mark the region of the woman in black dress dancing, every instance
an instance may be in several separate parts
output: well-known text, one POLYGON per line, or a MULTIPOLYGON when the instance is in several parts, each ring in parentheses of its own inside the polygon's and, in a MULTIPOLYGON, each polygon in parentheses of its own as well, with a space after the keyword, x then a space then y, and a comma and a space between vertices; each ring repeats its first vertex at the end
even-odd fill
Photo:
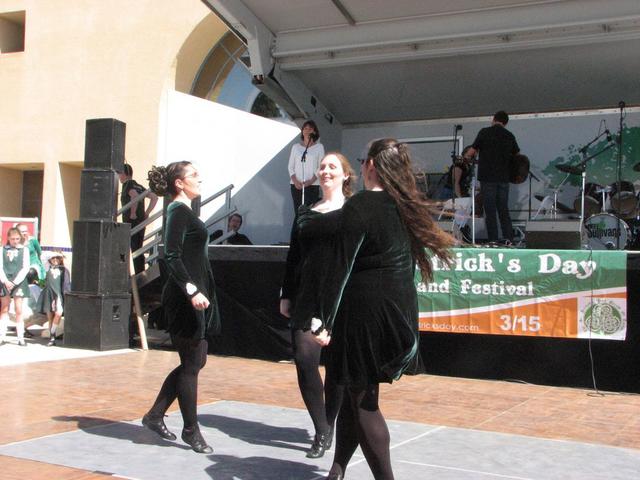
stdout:
POLYGON ((292 339, 299 388, 315 429, 314 441, 306 456, 310 458, 320 458, 332 444, 334 423, 342 401, 343 389, 337 386, 330 376, 326 376, 324 386, 319 370, 319 365, 322 347, 315 340, 311 330, 311 317, 318 317, 317 306, 318 286, 326 275, 332 253, 332 243, 345 199, 351 196, 355 174, 346 157, 338 153, 329 153, 321 161, 317 174, 322 192, 322 199, 312 206, 300 205, 292 230, 290 247, 287 259, 287 267, 281 295, 280 310, 284 316, 291 317, 292 339))
POLYGON ((201 434, 197 421, 197 388, 198 374, 207 362, 207 335, 218 333, 220 323, 215 296, 215 286, 207 252, 208 244, 208 234, 204 224, 191 209, 191 201, 200 195, 200 181, 198 173, 191 162, 172 162, 166 167, 154 167, 149 173, 149 187, 158 196, 171 195, 172 201, 167 208, 164 234, 165 246, 164 258, 169 275, 162 293, 162 302, 173 344, 178 350, 181 364, 166 377, 154 404, 142 420, 143 425, 168 440, 175 440, 176 436, 168 430, 163 420, 164 414, 177 397, 184 423, 181 439, 199 453, 213 453, 201 434))
POLYGON ((343 479, 348 462, 359 444, 376 480, 393 480, 389 447, 389 431, 378 405, 379 383, 396 381, 415 360, 418 352, 418 309, 414 275, 416 262, 425 280, 431 278, 432 266, 426 248, 447 262, 450 258, 449 248, 455 240, 439 228, 432 219, 430 206, 417 190, 407 146, 392 139, 381 139, 372 144, 361 171, 367 190, 354 195, 343 207, 333 260, 329 270, 332 274, 323 281, 320 320, 324 323, 317 330, 316 340, 323 345, 330 343, 328 370, 338 383, 346 386, 348 397, 343 404, 337 420, 335 456, 328 479, 343 479))

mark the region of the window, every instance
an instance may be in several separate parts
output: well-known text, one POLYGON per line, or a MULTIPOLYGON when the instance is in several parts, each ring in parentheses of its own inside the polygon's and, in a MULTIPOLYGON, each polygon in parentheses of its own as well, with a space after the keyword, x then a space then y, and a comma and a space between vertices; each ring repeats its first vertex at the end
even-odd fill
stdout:
POLYGON ((24 51, 25 41, 25 11, 17 11, 15 12, 0 13, 0 54, 18 52, 24 51))

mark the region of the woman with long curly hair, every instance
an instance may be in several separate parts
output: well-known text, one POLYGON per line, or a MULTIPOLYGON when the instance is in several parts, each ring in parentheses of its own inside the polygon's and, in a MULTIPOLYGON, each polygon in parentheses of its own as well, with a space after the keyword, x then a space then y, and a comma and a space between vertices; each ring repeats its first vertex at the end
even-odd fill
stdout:
POLYGON ((314 440, 306 455, 310 458, 319 458, 332 445, 334 425, 342 400, 342 389, 337 386, 330 376, 326 376, 324 384, 319 369, 322 348, 315 340, 311 330, 311 318, 317 315, 318 286, 326 275, 331 264, 332 244, 340 217, 341 209, 346 199, 352 195, 352 186, 355 181, 355 173, 346 157, 339 153, 330 152, 321 161, 317 174, 322 192, 322 199, 310 207, 304 205, 300 206, 292 229, 290 246, 280 304, 280 313, 291 318, 292 340, 299 388, 315 429, 314 440))
POLYGON ((212 453, 212 449, 201 436, 197 420, 197 387, 199 371, 206 365, 208 346, 206 338, 220 329, 220 323, 215 294, 215 285, 207 253, 208 235, 205 225, 191 209, 191 201, 200 195, 200 176, 191 162, 173 162, 165 167, 153 167, 148 176, 150 189, 158 196, 171 195, 172 201, 167 208, 164 235, 165 246, 164 260, 169 274, 162 291, 162 303, 173 345, 177 348, 181 364, 167 376, 153 405, 142 420, 143 425, 167 440, 175 440, 177 436, 168 430, 163 420, 164 414, 177 397, 184 424, 181 438, 197 453, 212 453))
POLYGON ((361 169, 366 190, 353 196, 343 207, 331 269, 332 274, 325 279, 321 288, 322 298, 319 319, 322 323, 316 331, 316 340, 322 345, 329 344, 328 374, 333 375, 339 385, 346 385, 346 397, 337 419, 335 456, 328 479, 343 479, 348 462, 359 444, 376 480, 390 480, 394 478, 391 466, 388 428, 378 405, 379 383, 396 381, 416 360, 418 351, 418 307, 414 276, 416 263, 425 281, 432 277, 431 253, 446 261, 451 259, 449 248, 455 240, 439 228, 432 218, 430 204, 423 199, 416 186, 407 146, 394 139, 382 139, 373 142, 361 169))

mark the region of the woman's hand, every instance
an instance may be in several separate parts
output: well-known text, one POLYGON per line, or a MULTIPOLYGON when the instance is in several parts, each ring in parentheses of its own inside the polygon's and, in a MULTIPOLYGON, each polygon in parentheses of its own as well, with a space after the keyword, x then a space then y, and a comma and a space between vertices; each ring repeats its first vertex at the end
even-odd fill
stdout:
POLYGON ((193 307, 197 310, 204 310, 208 307, 210 303, 206 296, 205 297, 202 293, 198 293, 190 299, 193 307))
POLYGON ((8 280, 4 283, 5 288, 7 289, 9 293, 12 291, 15 286, 15 285, 12 281, 8 280))
POLYGON ((288 299, 282 298, 280 301, 280 311, 281 315, 286 316, 284 317, 290 318, 291 308, 291 301, 288 299))
POLYGON ((317 335, 314 335, 314 340, 323 347, 329 345, 331 338, 330 334, 329 333, 326 329, 322 329, 317 335))

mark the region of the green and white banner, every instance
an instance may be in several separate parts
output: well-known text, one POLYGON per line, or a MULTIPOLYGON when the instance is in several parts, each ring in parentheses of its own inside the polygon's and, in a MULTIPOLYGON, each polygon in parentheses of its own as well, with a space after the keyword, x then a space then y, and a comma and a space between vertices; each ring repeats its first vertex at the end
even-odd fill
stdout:
POLYGON ((455 261, 450 267, 434 258, 434 280, 428 284, 422 283, 418 271, 416 278, 419 303, 421 331, 536 336, 567 338, 589 338, 624 340, 626 335, 627 316, 626 255, 624 251, 485 249, 454 249, 455 261))

